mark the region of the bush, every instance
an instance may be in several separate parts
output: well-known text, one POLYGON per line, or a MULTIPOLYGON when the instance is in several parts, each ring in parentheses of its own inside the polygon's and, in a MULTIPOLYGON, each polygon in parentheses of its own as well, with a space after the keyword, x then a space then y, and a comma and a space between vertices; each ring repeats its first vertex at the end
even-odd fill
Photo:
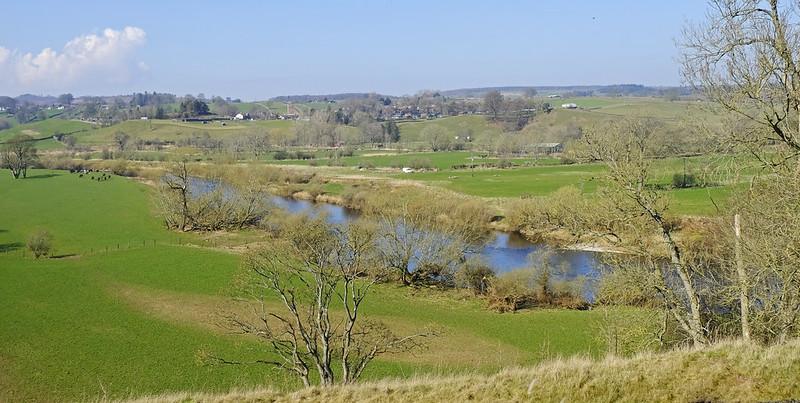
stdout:
POLYGON ((274 153, 273 158, 275 160, 284 160, 289 159, 292 157, 290 153, 284 150, 279 150, 274 153))
POLYGON ((376 167, 375 166, 374 162, 370 161, 361 161, 360 163, 359 161, 358 168, 361 169, 373 169, 376 167))
POLYGON ((489 286, 495 277, 494 271, 482 262, 470 260, 460 267, 455 274, 455 287, 472 290, 475 294, 480 295, 486 294, 489 290, 489 286))
POLYGON ((414 169, 431 169, 433 168, 433 164, 430 159, 426 158, 414 158, 409 161, 408 166, 414 169))
POLYGON ((685 174, 681 173, 677 173, 673 175, 672 182, 672 186, 675 188, 688 188, 698 186, 698 181, 695 175, 690 173, 685 174))
POLYGON ((8 120, 4 119, 0 119, 0 130, 5 130, 11 128, 11 124, 8 120))
POLYGON ((498 167, 503 169, 510 168, 514 166, 513 162, 507 159, 501 159, 498 163, 497 165, 498 167))
POLYGON ((31 251, 36 259, 43 257, 49 256, 52 250, 52 236, 47 230, 41 230, 32 234, 29 238, 27 244, 28 249, 31 251))
POLYGON ((315 158, 315 154, 313 152, 301 151, 297 151, 295 154, 296 159, 305 160, 310 160, 315 158))
POLYGON ((553 278, 550 266, 546 262, 548 256, 543 256, 540 260, 539 267, 529 269, 517 270, 507 273, 493 281, 489 290, 489 307, 502 312, 513 312, 520 309, 536 306, 553 306, 574 309, 584 309, 589 306, 583 296, 583 291, 585 279, 579 277, 571 280, 553 278))

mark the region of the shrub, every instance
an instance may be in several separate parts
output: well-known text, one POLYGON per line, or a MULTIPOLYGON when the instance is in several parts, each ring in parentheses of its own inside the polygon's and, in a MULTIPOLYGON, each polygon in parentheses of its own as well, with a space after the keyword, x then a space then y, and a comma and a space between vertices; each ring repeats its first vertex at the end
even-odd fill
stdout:
POLYGON ((677 173, 673 175, 672 182, 672 186, 675 188, 688 188, 698 186, 698 182, 696 176, 690 173, 685 174, 681 173, 677 173))
POLYGON ((11 128, 11 124, 8 120, 4 119, 0 119, 0 130, 5 130, 11 128))
POLYGON ((296 159, 305 160, 310 160, 315 158, 315 156, 313 152, 301 151, 297 151, 295 154, 296 159))
POLYGON ((360 169, 373 169, 376 167, 375 166, 374 162, 367 160, 368 161, 363 161, 359 162, 358 167, 360 169))
POLYGON ((408 166, 414 169, 432 169, 433 165, 433 164, 430 159, 426 158, 415 158, 410 160, 408 166))
POLYGON ((507 159, 502 159, 498 162, 497 166, 502 169, 509 168, 513 167, 514 163, 507 159))
POLYGON ((583 296, 583 291, 585 279, 581 277, 569 280, 553 278, 550 266, 546 263, 547 257, 546 255, 539 259, 538 267, 530 269, 517 270, 507 273, 493 281, 489 290, 489 307, 502 312, 513 312, 520 309, 535 306, 554 306, 572 309, 584 309, 589 306, 583 296))
POLYGON ((486 294, 489 290, 489 286, 495 277, 494 271, 482 262, 470 260, 460 267, 455 274, 455 285, 459 288, 470 289, 476 294, 481 295, 486 294))
POLYGON ((102 151, 101 158, 105 160, 109 160, 114 158, 114 152, 106 148, 105 147, 102 151))
POLYGON ((36 259, 43 257, 49 256, 52 250, 52 236, 47 230, 39 230, 30 236, 27 242, 27 247, 33 254, 36 259))
POLYGON ((274 153, 273 158, 275 160, 283 160, 290 159, 291 157, 290 153, 284 150, 279 150, 274 153))

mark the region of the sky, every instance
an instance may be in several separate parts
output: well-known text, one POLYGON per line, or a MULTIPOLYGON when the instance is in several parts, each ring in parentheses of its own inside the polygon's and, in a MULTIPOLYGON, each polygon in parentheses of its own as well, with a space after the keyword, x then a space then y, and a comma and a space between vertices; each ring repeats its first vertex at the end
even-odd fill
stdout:
POLYGON ((2 5, 3 22, 0 26, 0 95, 39 94, 112 95, 147 91, 228 96, 245 100, 264 99, 279 95, 372 92, 394 95, 412 94, 423 89, 439 90, 492 86, 594 85, 631 83, 664 86, 681 84, 676 43, 686 21, 702 21, 706 6, 702 0, 643 1, 639 0, 505 1, 365 1, 161 1, 44 1, 8 1, 2 5))

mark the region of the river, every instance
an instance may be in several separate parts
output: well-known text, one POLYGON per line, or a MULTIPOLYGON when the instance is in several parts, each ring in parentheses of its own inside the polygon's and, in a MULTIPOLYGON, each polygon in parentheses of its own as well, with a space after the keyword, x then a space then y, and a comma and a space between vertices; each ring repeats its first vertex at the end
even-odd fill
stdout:
MULTIPOLYGON (((599 263, 598 256, 596 252, 555 249, 544 244, 534 243, 526 239, 517 233, 494 231, 486 244, 478 248, 477 255, 481 258, 497 273, 501 273, 523 268, 530 267, 531 256, 549 256, 549 260, 555 274, 563 278, 574 278, 579 276, 594 277, 599 263)), ((299 200, 287 197, 273 196, 271 200, 275 206, 282 209, 295 214, 309 214, 313 215, 324 213, 331 224, 345 224, 358 218, 360 214, 358 211, 341 206, 327 203, 317 203, 305 200, 299 200)))
MULTIPOLYGON (((491 235, 488 242, 478 247, 475 254, 483 260, 493 270, 497 273, 502 273, 524 268, 531 267, 531 259, 541 259, 541 255, 548 258, 554 276, 564 279, 570 279, 582 276, 589 278, 594 278, 598 275, 597 269, 601 264, 597 252, 555 249, 545 244, 531 242, 517 233, 494 231, 491 235)), ((360 211, 333 204, 314 202, 279 196, 271 196, 270 199, 274 206, 294 214, 305 214, 316 215, 324 212, 328 221, 333 224, 345 224, 360 217, 360 211)), ((212 190, 218 186, 218 182, 195 178, 190 183, 190 192, 194 194, 201 194, 212 190)))

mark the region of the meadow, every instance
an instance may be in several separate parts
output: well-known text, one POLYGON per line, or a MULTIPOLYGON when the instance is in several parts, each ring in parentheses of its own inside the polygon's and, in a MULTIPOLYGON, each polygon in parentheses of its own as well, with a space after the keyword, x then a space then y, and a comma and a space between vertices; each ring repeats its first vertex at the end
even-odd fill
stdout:
MULTIPOLYGON (((0 293, 3 297, 0 326, 0 401, 90 400, 103 396, 112 398, 190 390, 221 393, 235 387, 267 387, 288 390, 299 384, 278 370, 246 365, 204 366, 197 356, 203 350, 243 360, 270 357, 268 353, 252 340, 229 334, 218 326, 217 312, 227 307, 238 307, 231 297, 237 294, 233 284, 240 257, 231 248, 212 247, 205 235, 172 233, 163 228, 154 210, 149 186, 119 176, 103 182, 60 171, 32 170, 27 179, 13 181, 9 175, 0 175, 0 293), (23 247, 29 235, 40 228, 54 235, 54 258, 34 260, 23 247)), ((365 307, 367 317, 383 320, 394 330, 407 331, 427 326, 439 327, 441 336, 431 340, 429 348, 414 355, 400 354, 382 357, 366 372, 367 379, 428 374, 495 371, 503 367, 533 364, 554 356, 599 355, 605 348, 596 333, 605 314, 601 310, 583 311, 536 309, 513 314, 500 314, 487 310, 481 300, 437 290, 405 288, 387 284, 377 288, 365 307)))

